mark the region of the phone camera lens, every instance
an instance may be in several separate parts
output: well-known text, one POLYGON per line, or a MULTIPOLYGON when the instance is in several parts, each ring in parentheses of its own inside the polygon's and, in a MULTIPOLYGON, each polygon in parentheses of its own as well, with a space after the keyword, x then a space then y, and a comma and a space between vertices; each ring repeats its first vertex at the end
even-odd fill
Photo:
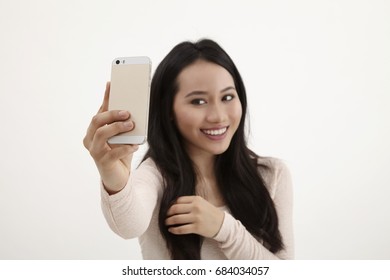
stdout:
POLYGON ((116 60, 116 64, 120 64, 120 60, 116 60))

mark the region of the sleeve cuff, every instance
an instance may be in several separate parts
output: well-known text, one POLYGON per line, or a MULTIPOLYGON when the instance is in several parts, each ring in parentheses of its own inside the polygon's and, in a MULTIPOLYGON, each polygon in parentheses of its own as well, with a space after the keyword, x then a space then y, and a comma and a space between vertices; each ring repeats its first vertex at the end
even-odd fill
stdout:
POLYGON ((213 239, 217 241, 222 243, 227 241, 229 236, 229 233, 234 225, 235 221, 236 221, 230 214, 225 211, 224 219, 220 229, 213 239))
POLYGON ((131 187, 129 183, 130 179, 127 183, 123 189, 118 192, 114 194, 110 195, 105 188, 103 183, 100 179, 101 198, 102 196, 103 201, 109 202, 110 203, 117 202, 127 197, 131 191, 131 187))

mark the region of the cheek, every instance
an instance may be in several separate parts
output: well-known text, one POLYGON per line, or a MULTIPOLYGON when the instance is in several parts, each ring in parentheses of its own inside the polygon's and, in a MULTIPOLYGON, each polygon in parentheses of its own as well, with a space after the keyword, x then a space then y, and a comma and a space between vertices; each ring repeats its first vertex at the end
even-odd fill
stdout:
POLYGON ((231 108, 230 113, 231 111, 230 116, 232 120, 234 120, 235 123, 237 123, 237 127, 240 122, 242 117, 242 110, 241 103, 237 102, 233 108, 231 108))
POLYGON ((175 110, 174 117, 175 122, 176 126, 180 129, 178 130, 182 131, 187 129, 194 123, 194 119, 192 114, 186 110, 175 110))

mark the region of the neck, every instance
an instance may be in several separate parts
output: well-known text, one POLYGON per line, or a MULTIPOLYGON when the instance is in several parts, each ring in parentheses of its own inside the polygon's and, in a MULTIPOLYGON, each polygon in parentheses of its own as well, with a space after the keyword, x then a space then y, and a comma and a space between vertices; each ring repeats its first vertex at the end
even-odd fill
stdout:
POLYGON ((201 196, 216 207, 220 207, 225 205, 224 199, 221 195, 219 188, 216 181, 215 170, 214 166, 215 160, 215 155, 205 154, 197 154, 195 155, 190 155, 191 160, 194 162, 196 168, 198 180, 196 187, 196 193, 201 196))
POLYGON ((215 177, 214 163, 215 161, 215 155, 200 153, 202 154, 190 155, 191 159, 195 165, 196 169, 198 173, 197 175, 202 178, 207 179, 214 179, 215 177))

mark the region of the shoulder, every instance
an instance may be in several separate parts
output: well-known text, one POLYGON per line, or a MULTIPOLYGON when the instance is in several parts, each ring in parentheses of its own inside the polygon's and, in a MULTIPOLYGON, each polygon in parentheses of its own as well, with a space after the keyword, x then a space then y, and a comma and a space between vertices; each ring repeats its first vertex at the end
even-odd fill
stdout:
POLYGON ((272 198, 274 198, 276 193, 281 189, 288 187, 290 187, 291 183, 291 175, 288 167, 284 161, 280 159, 271 157, 258 157, 257 162, 259 171, 269 191, 272 198))
POLYGON ((155 183, 161 183, 162 181, 162 177, 160 172, 153 159, 149 158, 147 158, 139 164, 139 166, 133 171, 132 171, 134 180, 135 179, 140 179, 144 181, 149 181, 149 182, 153 181, 155 183))
POLYGON ((144 169, 148 170, 152 172, 158 172, 158 170, 156 164, 153 159, 149 157, 142 161, 137 168, 137 170, 142 169, 140 170, 144 169))
POLYGON ((126 186, 129 190, 129 192, 137 193, 138 197, 142 197, 146 200, 146 197, 150 198, 154 197, 153 194, 157 194, 157 198, 161 196, 163 187, 163 180, 161 174, 158 169, 155 163, 152 159, 149 158, 144 160, 133 170, 131 172, 127 186, 126 186))

